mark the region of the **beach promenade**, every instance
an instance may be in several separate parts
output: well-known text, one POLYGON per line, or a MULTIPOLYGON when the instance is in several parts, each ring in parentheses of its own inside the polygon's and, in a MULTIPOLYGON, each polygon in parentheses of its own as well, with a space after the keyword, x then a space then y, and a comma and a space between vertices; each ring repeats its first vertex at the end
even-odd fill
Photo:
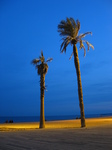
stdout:
POLYGON ((80 120, 72 120, 56 121, 46 122, 46 128, 44 129, 39 129, 39 123, 20 123, 4 124, 0 124, 0 150, 29 150, 80 150, 112 150, 112 117, 108 117, 106 118, 102 118, 86 119, 86 128, 80 128, 80 120))

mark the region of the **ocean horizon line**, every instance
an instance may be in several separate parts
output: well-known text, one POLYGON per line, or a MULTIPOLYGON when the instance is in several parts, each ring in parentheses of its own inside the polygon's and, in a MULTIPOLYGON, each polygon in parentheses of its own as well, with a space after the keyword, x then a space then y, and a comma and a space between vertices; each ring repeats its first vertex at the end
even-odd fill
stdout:
MULTIPOLYGON (((0 116, 0 123, 7 123, 11 121, 15 123, 24 122, 39 122, 40 120, 40 116, 0 116)), ((50 121, 65 120, 76 119, 80 119, 80 115, 46 115, 45 117, 45 121, 50 121)), ((102 113, 100 114, 85 114, 85 118, 87 119, 88 118, 92 118, 105 117, 105 116, 107 117, 112 116, 112 113, 102 113)))

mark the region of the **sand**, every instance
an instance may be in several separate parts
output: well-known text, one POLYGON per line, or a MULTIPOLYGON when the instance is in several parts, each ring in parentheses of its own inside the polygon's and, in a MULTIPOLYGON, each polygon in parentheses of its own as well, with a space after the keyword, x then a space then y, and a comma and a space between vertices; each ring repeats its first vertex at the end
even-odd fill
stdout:
POLYGON ((108 117, 110 118, 102 118, 86 119, 86 128, 80 128, 80 120, 72 120, 58 121, 46 122, 46 128, 44 129, 39 129, 39 123, 22 123, 4 124, 0 124, 0 150, 26 150, 24 149, 33 150, 83 150, 112 150, 112 117, 108 117))

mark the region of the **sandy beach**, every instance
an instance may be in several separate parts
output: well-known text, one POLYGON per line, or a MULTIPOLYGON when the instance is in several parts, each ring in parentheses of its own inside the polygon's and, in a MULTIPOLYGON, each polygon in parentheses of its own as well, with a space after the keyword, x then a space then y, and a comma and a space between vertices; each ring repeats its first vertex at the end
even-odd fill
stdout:
POLYGON ((32 150, 61 150, 70 150, 74 149, 79 150, 83 149, 90 150, 97 150, 95 149, 102 150, 112 150, 112 117, 108 117, 106 118, 102 118, 86 119, 86 128, 80 128, 80 120, 72 120, 56 121, 46 122, 46 128, 44 129, 39 129, 39 123, 20 123, 4 124, 0 124, 0 150, 21 150, 25 149, 32 150))

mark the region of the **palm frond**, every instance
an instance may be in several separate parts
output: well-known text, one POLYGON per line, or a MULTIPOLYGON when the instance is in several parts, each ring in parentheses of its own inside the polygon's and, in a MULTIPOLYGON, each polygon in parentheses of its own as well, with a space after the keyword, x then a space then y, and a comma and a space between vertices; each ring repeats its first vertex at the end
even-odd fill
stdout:
POLYGON ((43 55, 43 52, 41 50, 41 56, 39 56, 39 60, 40 58, 41 63, 44 63, 45 59, 43 55))
POLYGON ((70 21, 71 21, 74 28, 74 30, 77 26, 77 25, 72 17, 70 17, 70 21))
POLYGON ((81 35, 77 36, 77 40, 78 38, 80 41, 80 39, 85 37, 87 34, 91 34, 92 36, 92 32, 87 32, 83 34, 79 34, 81 35))
POLYGON ((64 41, 62 42, 63 44, 61 44, 60 50, 61 50, 64 44, 65 43, 68 41, 69 43, 72 39, 72 37, 68 36, 61 39, 64 41))
POLYGON ((78 21, 78 25, 76 24, 73 18, 68 19, 70 18, 66 18, 66 21, 62 20, 58 26, 58 32, 60 32, 60 36, 67 36, 76 37, 80 28, 78 28, 80 23, 78 21))
POLYGON ((70 19, 72 22, 72 24, 74 28, 74 38, 77 36, 80 29, 80 24, 79 20, 76 20, 76 24, 73 18, 70 18, 70 19))
POLYGON ((47 62, 51 62, 53 59, 54 58, 49 58, 45 61, 47 62))
POLYGON ((63 53, 64 50, 66 53, 66 48, 71 41, 71 38, 69 37, 65 37, 67 38, 63 38, 63 41, 60 47, 60 51, 63 53))
POLYGON ((86 56, 86 50, 82 40, 80 40, 80 49, 82 49, 83 47, 84 51, 84 56, 86 56))
POLYGON ((84 58, 86 55, 86 51, 85 46, 83 46, 84 52, 84 58))
POLYGON ((84 45, 83 44, 82 40, 80 40, 80 47, 78 48, 82 49, 84 45))
POLYGON ((33 59, 31 63, 35 65, 36 64, 40 62, 40 59, 33 59))
POLYGON ((77 23, 78 32, 80 29, 80 24, 79 20, 76 20, 76 25, 77 23))
POLYGON ((73 51, 69 59, 70 61, 73 55, 73 51))
POLYGON ((43 56, 43 51, 41 49, 41 56, 43 56))
POLYGON ((86 43, 89 51, 90 47, 94 50, 94 46, 90 43, 87 41, 86 42, 86 43))
POLYGON ((65 19, 64 21, 63 19, 58 26, 58 29, 63 29, 66 23, 65 19))
POLYGON ((61 29, 57 31, 60 32, 60 36, 71 36, 71 31, 67 30, 63 30, 61 29))

